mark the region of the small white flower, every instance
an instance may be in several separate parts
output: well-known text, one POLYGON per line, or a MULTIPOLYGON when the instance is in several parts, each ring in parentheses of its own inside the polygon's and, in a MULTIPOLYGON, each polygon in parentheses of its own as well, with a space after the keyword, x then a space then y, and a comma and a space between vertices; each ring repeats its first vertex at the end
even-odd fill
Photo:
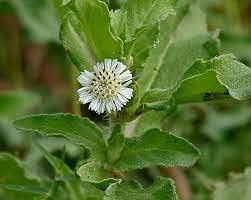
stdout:
POLYGON ((79 96, 79 101, 84 104, 90 103, 89 105, 89 109, 94 111, 98 113, 98 114, 106 112, 110 113, 113 111, 120 111, 125 104, 131 99, 133 93, 132 89, 127 87, 132 81, 132 75, 129 70, 126 70, 126 66, 122 63, 116 60, 107 59, 103 61, 105 62, 94 64, 94 72, 85 71, 81 73, 78 79, 79 82, 83 87, 78 90, 79 96))

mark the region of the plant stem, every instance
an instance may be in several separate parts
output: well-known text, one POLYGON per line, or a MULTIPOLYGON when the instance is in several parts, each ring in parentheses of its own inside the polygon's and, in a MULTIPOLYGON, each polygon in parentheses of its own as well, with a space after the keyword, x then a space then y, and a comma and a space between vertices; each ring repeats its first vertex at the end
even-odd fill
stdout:
POLYGON ((78 87, 78 83, 76 79, 76 78, 78 75, 78 71, 74 65, 72 65, 71 68, 71 88, 72 86, 71 93, 72 109, 72 111, 74 114, 81 115, 81 108, 79 103, 78 102, 78 96, 77 92, 79 85, 78 87))
POLYGON ((14 49, 11 49, 14 51, 15 59, 12 58, 14 63, 13 62, 14 68, 12 71, 12 75, 14 82, 15 80, 15 84, 18 88, 22 88, 24 80, 23 82, 22 66, 21 49, 21 43, 20 39, 19 32, 16 32, 13 36, 14 49))
POLYGON ((243 32, 243 30, 241 22, 241 8, 240 4, 238 0, 225 0, 226 11, 229 19, 231 20, 231 24, 233 24, 233 29, 238 32, 243 32))
POLYGON ((177 188, 177 192, 180 198, 180 199, 185 200, 190 200, 192 195, 191 188, 188 181, 186 176, 184 172, 181 169, 177 168, 171 168, 164 167, 160 168, 160 170, 162 173, 167 175, 172 178, 175 182, 176 188, 177 188))

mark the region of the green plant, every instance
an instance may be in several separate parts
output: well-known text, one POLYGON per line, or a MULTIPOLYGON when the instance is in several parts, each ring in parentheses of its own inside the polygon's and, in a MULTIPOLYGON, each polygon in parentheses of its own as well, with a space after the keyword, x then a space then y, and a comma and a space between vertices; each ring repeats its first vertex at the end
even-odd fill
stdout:
POLYGON ((161 123, 164 118, 175 112, 177 107, 182 104, 229 98, 244 100, 251 97, 251 69, 239 61, 232 55, 219 55, 219 41, 216 33, 210 33, 207 29, 207 25, 205 16, 192 0, 129 0, 123 4, 121 8, 115 11, 109 10, 109 2, 97 0, 85 0, 59 1, 55 0, 62 22, 60 33, 60 38, 62 43, 79 72, 87 71, 93 71, 93 64, 101 63, 106 59, 116 59, 124 64, 132 75, 132 82, 129 86, 133 92, 133 97, 123 108, 121 112, 113 112, 108 109, 103 119, 97 118, 95 123, 88 118, 70 114, 47 114, 28 116, 17 120, 13 123, 17 129, 30 133, 37 132, 44 136, 59 136, 65 138, 76 146, 85 147, 90 152, 90 156, 76 170, 76 174, 60 159, 52 155, 42 146, 38 142, 36 145, 54 169, 56 175, 53 181, 34 180, 27 177, 16 159, 11 156, 4 154, 0 157, 2 172, 9 166, 13 167, 12 171, 18 171, 19 175, 15 176, 11 173, 6 174, 4 180, 0 179, 0 184, 8 191, 13 190, 14 195, 20 191, 24 191, 25 195, 19 198, 56 199, 103 199, 107 200, 142 199, 156 200, 163 199, 178 199, 173 183, 170 179, 158 177, 149 187, 143 189, 140 183, 135 180, 130 180, 128 173, 134 170, 157 166, 170 167, 190 167, 197 162, 201 154, 196 147, 185 139, 161 129, 161 123))

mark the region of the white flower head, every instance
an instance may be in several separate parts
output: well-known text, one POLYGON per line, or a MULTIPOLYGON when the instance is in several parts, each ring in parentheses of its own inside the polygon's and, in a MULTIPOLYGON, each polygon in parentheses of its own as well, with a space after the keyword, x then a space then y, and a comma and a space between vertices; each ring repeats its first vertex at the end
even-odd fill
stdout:
POLYGON ((132 89, 127 87, 132 81, 132 75, 129 70, 126 70, 126 66, 122 63, 116 60, 106 59, 105 58, 104 62, 95 64, 93 68, 94 68, 94 72, 85 71, 81 73, 78 79, 79 83, 83 86, 78 90, 79 96, 79 101, 84 104, 90 103, 89 105, 89 109, 94 111, 98 113, 98 114, 106 112, 110 113, 113 111, 120 111, 124 105, 126 105, 131 98, 133 93, 132 89))

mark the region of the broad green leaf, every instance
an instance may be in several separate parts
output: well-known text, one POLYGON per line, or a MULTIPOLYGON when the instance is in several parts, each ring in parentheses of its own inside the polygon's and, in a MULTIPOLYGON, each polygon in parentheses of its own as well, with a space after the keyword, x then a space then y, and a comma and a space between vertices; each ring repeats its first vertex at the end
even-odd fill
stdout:
POLYGON ((133 138, 128 138, 125 143, 124 147, 119 160, 114 163, 114 167, 122 171, 125 171, 159 165, 164 166, 171 167, 178 166, 187 167, 193 165, 198 159, 200 155, 199 150, 186 140, 175 136, 170 134, 171 133, 161 131, 157 129, 152 129, 143 134, 142 136, 133 138))
POLYGON ((162 123, 163 120, 166 115, 166 111, 159 111, 161 112, 153 111, 151 111, 144 113, 139 116, 135 121, 130 123, 135 123, 135 127, 131 131, 129 134, 129 136, 139 136, 143 134, 145 132, 151 129, 152 129, 156 128, 161 129, 162 123))
POLYGON ((125 44, 125 53, 133 57, 133 65, 131 68, 131 70, 137 70, 142 71, 142 66, 149 55, 150 50, 155 47, 157 46, 159 33, 159 24, 156 25, 147 27, 135 40, 125 44))
POLYGON ((143 0, 129 0, 122 6, 121 10, 115 11, 111 16, 112 20, 112 24, 114 32, 121 37, 125 41, 124 46, 124 53, 126 60, 127 65, 129 66, 133 65, 130 70, 142 70, 142 66, 146 59, 149 55, 149 50, 155 46, 158 40, 159 32, 159 22, 163 21, 170 15, 175 13, 173 8, 176 1, 174 0, 143 0))
POLYGON ((110 11, 111 24, 111 28, 114 34, 122 38, 125 38, 126 24, 125 22, 126 18, 126 13, 125 13, 120 9, 118 9, 114 11, 110 11))
POLYGON ((151 90, 146 93, 141 102, 146 110, 147 107, 157 110, 159 105, 163 110, 167 104, 168 106, 170 101, 174 98, 175 103, 179 104, 183 103, 194 102, 198 102, 211 100, 228 97, 229 95, 235 99, 239 100, 243 100, 247 99, 251 97, 251 69, 240 62, 232 55, 223 55, 216 57, 209 60, 199 60, 189 67, 189 68, 185 73, 182 81, 175 88, 163 90, 165 89, 157 89, 151 90))
POLYGON ((121 152, 123 149, 125 141, 124 135, 123 135, 121 126, 119 125, 115 125, 115 127, 113 129, 112 134, 109 139, 108 142, 108 147, 107 156, 108 160, 110 163, 114 163, 120 156, 121 152))
POLYGON ((60 20, 63 20, 67 13, 70 12, 70 4, 73 2, 70 0, 52 0, 55 8, 56 8, 58 16, 62 19, 60 20))
POLYGON ((16 12, 17 15, 21 21, 28 33, 28 35, 31 39, 42 43, 51 42, 58 42, 59 20, 52 3, 50 0, 41 0, 38 4, 37 0, 21 1, 15 0, 11 0, 10 2, 16 12))
POLYGON ((145 94, 141 100, 141 103, 146 104, 155 104, 156 102, 161 102, 171 99, 173 91, 172 89, 161 89, 155 88, 157 89, 151 89, 145 93, 145 94), (157 101, 156 100, 157 98, 157 101))
POLYGON ((47 188, 42 187, 39 181, 28 177, 25 171, 21 165, 21 163, 12 156, 8 154, 4 153, 0 154, 0 186, 1 190, 3 190, 10 199, 22 200, 31 199, 38 196, 46 194, 47 190, 47 188))
POLYGON ((161 111, 165 111, 167 115, 168 114, 171 113, 175 110, 177 106, 175 101, 174 100, 173 96, 172 96, 175 90, 175 88, 173 89, 161 89, 155 88, 157 89, 152 89, 145 93, 145 94, 141 100, 141 105, 138 109, 139 111, 143 113, 150 110, 161 111))
POLYGON ((60 191, 59 186, 60 188, 60 182, 58 181, 54 181, 51 185, 49 190, 46 195, 43 195, 39 197, 32 199, 35 200, 47 200, 56 199, 67 200, 67 196, 65 192, 60 191))
POLYGON ((78 68, 79 70, 88 69, 92 64, 105 59, 106 58, 120 58, 122 51, 122 43, 119 38, 115 37, 110 30, 111 24, 110 25, 109 11, 107 6, 105 3, 98 0, 75 0, 75 8, 76 12, 73 12, 67 15, 65 20, 61 28, 60 35, 61 40, 64 46, 68 51, 71 58, 78 68))
POLYGON ((91 49, 99 62, 107 58, 120 58, 122 51, 122 43, 119 38, 114 37, 110 29, 111 27, 108 7, 105 3, 98 0, 75 0, 75 5, 78 17, 83 25, 83 30, 87 36, 88 44, 91 49))
POLYGON ((84 31, 84 28, 81 22, 73 12, 70 12, 65 18, 60 30, 60 37, 63 45, 68 52, 73 62, 81 72, 85 69, 92 69, 92 65, 95 63, 95 59, 93 54, 88 44, 88 40, 86 35, 84 31))
MULTIPOLYGON (((220 98, 225 98, 229 95, 238 100, 248 99, 251 95, 250 86, 250 68, 239 62, 233 56, 225 55, 206 60, 217 54, 217 42, 213 37, 208 34, 204 14, 197 8, 192 6, 187 14, 183 17, 181 21, 176 19, 180 23, 173 23, 170 16, 165 25, 167 30, 172 30, 173 24, 177 25, 173 33, 161 33, 160 44, 157 48, 153 50, 145 66, 144 71, 139 80, 141 94, 146 93, 141 103, 143 107, 147 107, 156 110, 160 109, 165 109, 165 105, 174 98, 176 103, 184 103, 189 102, 210 100, 220 98), (166 40, 166 47, 163 46, 166 40), (170 38, 165 40, 168 35, 170 38), (199 57, 204 60, 198 60, 199 57), (157 61, 157 65, 153 66, 157 61), (152 90, 148 89, 155 88, 152 90)), ((182 16, 179 11, 178 15, 182 16)))
POLYGON ((147 91, 152 88, 173 89, 179 84, 185 72, 196 59, 201 58, 210 58, 216 54, 216 42, 207 31, 206 20, 204 15, 196 6, 189 7, 190 1, 180 1, 177 2, 176 10, 177 14, 168 18, 168 19, 160 25, 160 37, 158 45, 155 49, 152 50, 144 66, 144 69, 138 81, 139 82, 140 90, 142 95, 147 91))
POLYGON ((12 91, 0 92, 0 119, 10 120, 22 115, 28 112, 29 111, 40 102, 40 98, 36 95, 33 93, 27 91, 16 90, 12 91))
POLYGON ((106 190, 104 200, 126 200, 130 199, 137 200, 143 200, 141 199, 148 200, 178 200, 178 197, 175 191, 175 187, 170 179, 162 178, 161 179, 160 177, 156 179, 152 185, 145 189, 140 185, 136 182, 130 182, 116 183, 112 185, 106 190))
POLYGON ((36 115, 16 120, 14 124, 18 129, 22 130, 35 131, 40 133, 46 136, 59 136, 64 137, 72 143, 78 145, 84 146, 90 150, 93 155, 93 158, 98 161, 104 161, 106 156, 106 145, 103 138, 102 130, 97 127, 93 122, 86 118, 81 118, 76 115, 66 114, 47 114, 49 115, 43 114, 45 115, 36 115))
MULTIPOLYGON (((105 165, 102 165, 96 162, 88 162, 80 167, 77 171, 77 173, 80 177, 82 181, 86 181, 106 185, 115 181, 117 181, 113 178, 108 177, 113 173, 109 173, 108 169, 103 166, 105 165)), ((108 141, 107 159, 108 159, 109 164, 111 164, 118 160, 123 149, 125 138, 122 132, 121 126, 118 124, 114 126, 112 133, 108 141)))
POLYGON ((125 20, 121 21, 126 23, 125 24, 126 40, 129 41, 133 39, 133 38, 141 28, 151 25, 153 25, 159 22, 164 20, 170 15, 175 13, 174 10, 173 5, 174 7, 175 1, 173 0, 128 0, 123 6, 121 10, 125 15, 125 20))
POLYGON ((189 70, 185 73, 184 78, 178 90, 174 95, 176 101, 180 103, 190 101, 194 101, 209 100, 217 97, 217 95, 227 95, 228 93, 234 98, 238 100, 242 100, 247 99, 251 97, 251 69, 238 61, 234 56, 230 55, 223 55, 207 61, 198 61, 191 66, 189 70))
MULTIPOLYGON (((49 137, 51 138, 44 137, 40 137, 38 141, 40 145, 44 146, 48 152, 54 152, 63 151, 63 154, 72 157, 72 158, 78 156, 80 152, 86 151, 83 149, 85 148, 79 148, 78 146, 74 145, 64 138, 56 137, 49 137)), ((44 156, 41 150, 38 146, 36 141, 31 143, 25 157, 25 163, 30 163, 27 167, 27 169, 34 173, 36 173, 41 167, 42 166, 37 166, 37 164, 44 156)), ((21 135, 20 133, 17 134, 21 135)))
POLYGON ((43 146, 36 142, 35 144, 38 149, 39 149, 42 154, 54 169, 56 174, 60 177, 74 177, 74 174, 70 168, 60 159, 50 154, 43 146))
POLYGON ((235 175, 233 174, 230 179, 227 183, 220 183, 216 185, 216 188, 214 192, 214 200, 234 200, 238 199, 245 200, 250 200, 251 198, 251 191, 250 187, 251 181, 251 169, 249 168, 247 168, 244 173, 239 175, 235 175))
MULTIPOLYGON (((73 171, 60 159, 52 155, 43 147, 40 144, 36 143, 36 145, 44 156, 54 169, 57 177, 65 183, 65 187, 67 191, 67 196, 71 199, 81 200, 84 199, 84 200, 88 200, 89 198, 100 199, 103 194, 100 190, 96 188, 92 185, 88 183, 82 182, 78 179, 73 171)), ((57 198, 59 197, 51 196, 53 198, 57 198)))
POLYGON ((87 182, 79 181, 77 182, 80 183, 81 188, 80 199, 78 200, 98 200, 102 199, 104 194, 103 195, 103 191, 97 188, 93 185, 87 182))
POLYGON ((206 101, 228 97, 228 93, 226 89, 220 84, 219 83, 216 78, 216 74, 212 71, 209 71, 204 74, 198 74, 198 76, 193 77, 193 78, 182 81, 181 85, 177 92, 174 95, 176 102, 181 104, 182 103, 197 102, 206 101), (190 92, 190 94, 186 93, 190 92), (183 94, 181 93, 184 92, 183 94))
POLYGON ((97 183, 100 183, 107 179, 108 179, 108 171, 104 169, 105 168, 101 165, 97 163, 93 162, 89 162, 81 166, 77 171, 77 173, 80 177, 82 181, 97 183))

